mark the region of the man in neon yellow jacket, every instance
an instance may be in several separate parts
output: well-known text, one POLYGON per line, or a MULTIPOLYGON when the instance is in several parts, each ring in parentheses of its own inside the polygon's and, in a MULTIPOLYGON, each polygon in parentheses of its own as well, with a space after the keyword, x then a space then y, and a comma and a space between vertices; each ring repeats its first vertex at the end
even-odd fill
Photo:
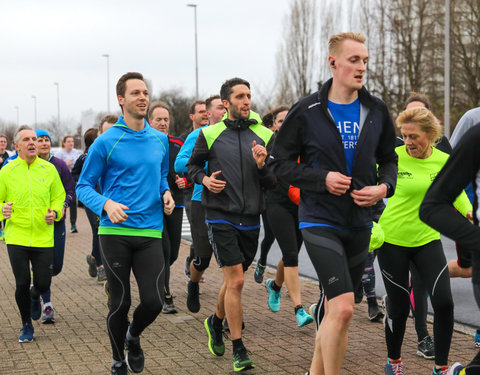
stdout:
POLYGON ((55 166, 37 156, 36 141, 36 133, 30 128, 21 127, 16 133, 14 139, 14 144, 19 156, 4 167, 0 172, 0 201, 2 205, 0 220, 6 219, 5 240, 12 268, 16 282, 15 296, 22 320, 22 332, 19 338, 19 342, 29 342, 33 340, 33 328, 31 320, 38 320, 41 314, 40 294, 45 293, 50 287, 53 263, 54 229, 52 223, 61 219, 63 205, 65 198, 65 191, 55 166), (30 263, 33 271, 33 286, 29 289, 31 281, 30 263))

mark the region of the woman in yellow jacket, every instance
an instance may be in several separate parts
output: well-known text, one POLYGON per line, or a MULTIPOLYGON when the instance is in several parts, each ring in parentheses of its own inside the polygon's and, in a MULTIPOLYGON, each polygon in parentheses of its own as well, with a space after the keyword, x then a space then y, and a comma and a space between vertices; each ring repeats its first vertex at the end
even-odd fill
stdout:
POLYGON ((19 342, 32 342, 34 332, 31 320, 38 320, 41 314, 40 295, 49 289, 51 281, 51 273, 54 241, 53 232, 53 223, 61 219, 65 193, 60 177, 54 165, 37 157, 35 131, 23 128, 15 133, 14 144, 19 156, 0 170, 0 201, 2 205, 0 220, 6 219, 5 240, 16 283, 15 296, 22 320, 22 332, 19 338, 19 342), (33 271, 33 287, 29 289, 31 281, 30 263, 33 271))

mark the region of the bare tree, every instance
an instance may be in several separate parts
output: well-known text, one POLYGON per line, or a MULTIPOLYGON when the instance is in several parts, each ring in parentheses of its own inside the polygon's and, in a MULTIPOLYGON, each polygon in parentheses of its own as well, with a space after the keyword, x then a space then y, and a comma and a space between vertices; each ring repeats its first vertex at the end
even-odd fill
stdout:
POLYGON ((301 97, 308 95, 315 87, 317 72, 317 10, 315 0, 293 0, 290 7, 290 13, 285 19, 283 41, 277 53, 277 82, 276 80, 277 103, 292 103, 296 101, 301 97))

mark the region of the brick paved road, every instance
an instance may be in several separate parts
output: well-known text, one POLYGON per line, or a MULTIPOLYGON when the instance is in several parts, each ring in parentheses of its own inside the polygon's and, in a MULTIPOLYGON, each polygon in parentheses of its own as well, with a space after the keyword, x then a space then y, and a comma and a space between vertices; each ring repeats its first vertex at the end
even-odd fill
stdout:
MULTIPOLYGON (((84 211, 79 209, 78 234, 67 234, 67 247, 63 272, 52 280, 52 300, 55 309, 57 324, 47 326, 34 322, 36 340, 32 343, 21 344, 17 342, 21 324, 14 298, 14 281, 4 243, 0 244, 0 374, 109 374, 111 360, 110 347, 106 332, 105 317, 107 312, 103 287, 88 276, 85 256, 90 250, 91 235, 84 211)), ((179 259, 173 266, 171 285, 180 314, 172 315, 160 315, 142 336, 142 345, 146 355, 145 374, 231 374, 231 343, 227 341, 227 351, 225 357, 213 358, 207 348, 203 320, 214 311, 216 296, 221 280, 221 273, 212 260, 212 266, 206 273, 206 283, 200 286, 203 292, 201 296, 202 308, 198 314, 190 314, 186 308, 185 277, 183 273, 183 261, 187 253, 187 246, 182 244, 179 259)), ((247 272, 243 297, 245 322, 244 341, 257 367, 249 374, 304 374, 308 368, 313 349, 314 333, 313 325, 298 330, 294 319, 293 308, 284 290, 281 312, 271 313, 267 308, 265 288, 253 282, 253 269, 247 272)), ((366 303, 357 306, 350 331, 348 348, 342 374, 383 374, 386 352, 381 323, 370 323, 366 317, 366 303)), ((431 374, 433 362, 417 357, 413 321, 409 320, 403 351, 407 374, 431 374)), ((476 354, 470 329, 467 334, 455 331, 450 358, 452 362, 459 361, 466 362, 476 354)), ((301 281, 304 304, 316 302, 318 286, 311 281, 301 281)), ((133 288, 133 306, 138 303, 138 292, 133 288)))

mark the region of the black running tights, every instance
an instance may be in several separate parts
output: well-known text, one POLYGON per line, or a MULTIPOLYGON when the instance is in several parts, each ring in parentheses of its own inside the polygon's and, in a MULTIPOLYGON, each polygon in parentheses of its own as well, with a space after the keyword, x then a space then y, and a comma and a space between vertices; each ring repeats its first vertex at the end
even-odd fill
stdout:
POLYGON ((53 247, 48 248, 32 247, 28 247, 16 245, 7 245, 8 252, 13 273, 14 273, 16 285, 15 298, 19 309, 23 324, 31 321, 31 295, 35 298, 48 291, 50 287, 53 267, 53 247), (33 288, 30 294, 31 275, 30 270, 30 263, 33 271, 33 288))
POLYGON ((409 278, 409 265, 410 261, 414 263, 422 280, 429 294, 434 312, 435 364, 440 365, 447 365, 453 327, 453 302, 451 293, 449 272, 441 241, 436 240, 422 246, 416 247, 403 247, 385 243, 378 252, 378 259, 388 297, 388 317, 385 321, 385 333, 388 355, 392 359, 397 359, 401 357, 401 348, 410 307, 409 278))
POLYGON ((124 345, 125 337, 128 327, 128 314, 131 304, 130 281, 130 274, 132 270, 139 288, 140 303, 134 311, 130 331, 133 336, 139 336, 147 326, 153 322, 161 311, 164 299, 164 283, 165 267, 161 238, 111 235, 100 235, 100 249, 106 273, 111 299, 111 306, 107 318, 107 327, 112 347, 113 359, 120 361, 124 359, 124 345))

